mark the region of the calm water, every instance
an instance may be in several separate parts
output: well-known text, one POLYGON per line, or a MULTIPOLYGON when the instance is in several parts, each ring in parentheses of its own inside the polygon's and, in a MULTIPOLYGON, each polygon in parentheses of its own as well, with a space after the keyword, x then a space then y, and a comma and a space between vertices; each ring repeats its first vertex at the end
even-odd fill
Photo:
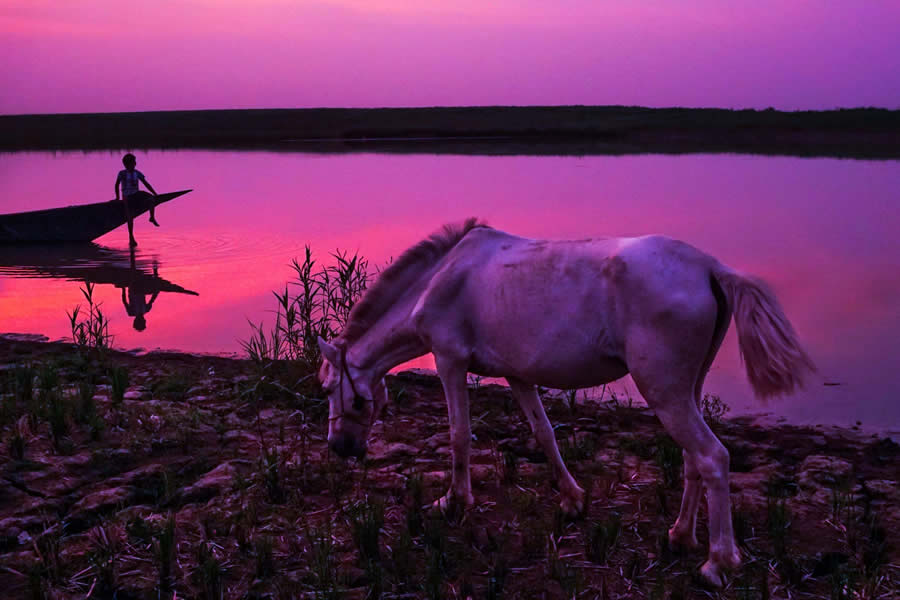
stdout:
MULTIPOLYGON (((724 155, 595 157, 490 157, 368 154, 328 155, 254 152, 156 151, 138 153, 138 165, 158 192, 194 187, 194 192, 158 209, 159 230, 141 218, 135 227, 140 246, 131 264, 124 227, 98 240, 100 246, 74 255, 19 253, 0 248, 0 332, 42 333, 56 339, 68 335, 66 311, 83 301, 79 287, 85 277, 99 281, 95 293, 109 316, 118 348, 165 348, 204 352, 239 352, 239 339, 249 336, 247 321, 271 320, 275 291, 291 277, 290 261, 309 243, 321 259, 337 248, 361 252, 379 266, 444 223, 478 215, 494 226, 526 236, 558 239, 660 232, 686 240, 736 268, 762 277, 771 284, 821 371, 804 393, 763 406, 753 401, 738 355, 733 327, 706 383, 706 390, 718 394, 738 411, 768 411, 800 422, 854 423, 885 429, 900 429, 900 235, 900 219, 895 208, 900 182, 898 163, 724 155), (149 303, 144 331, 137 330, 125 307, 149 303)), ((0 213, 111 199, 121 152, 109 153, 23 153, 0 155, 0 213)))

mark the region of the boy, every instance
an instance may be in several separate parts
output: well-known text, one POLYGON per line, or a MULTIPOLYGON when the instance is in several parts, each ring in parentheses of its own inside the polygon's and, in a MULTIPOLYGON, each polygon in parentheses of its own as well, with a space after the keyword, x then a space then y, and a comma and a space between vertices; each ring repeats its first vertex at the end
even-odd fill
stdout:
MULTIPOLYGON (((122 198, 128 223, 130 244, 133 248, 138 245, 133 235, 133 221, 129 207, 128 198, 138 192, 139 182, 143 182, 145 186, 153 195, 157 195, 155 191, 141 172, 136 170, 136 159, 133 154, 129 153, 123 157, 122 161, 125 168, 118 173, 115 185, 116 200, 120 199, 119 190, 120 182, 122 186, 122 198)), ((156 226, 160 226, 155 218, 155 208, 151 208, 149 221, 156 226)))

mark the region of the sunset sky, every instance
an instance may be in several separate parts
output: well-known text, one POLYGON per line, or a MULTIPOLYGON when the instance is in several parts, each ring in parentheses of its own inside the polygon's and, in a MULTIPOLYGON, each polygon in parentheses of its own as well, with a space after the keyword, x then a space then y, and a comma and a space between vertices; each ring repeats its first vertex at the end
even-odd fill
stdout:
POLYGON ((872 0, 726 2, 722 0, 633 0, 616 2, 599 0, 456 0, 452 2, 392 0, 158 0, 153 2, 113 0, 0 0, 0 114, 223 108, 604 104, 812 109, 861 106, 900 108, 900 2, 872 0))

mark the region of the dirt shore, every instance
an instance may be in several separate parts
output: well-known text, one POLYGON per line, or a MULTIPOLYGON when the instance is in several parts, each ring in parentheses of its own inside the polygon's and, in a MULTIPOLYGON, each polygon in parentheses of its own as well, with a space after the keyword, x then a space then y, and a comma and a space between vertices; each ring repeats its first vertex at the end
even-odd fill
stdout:
POLYGON ((545 398, 566 463, 591 496, 584 516, 572 521, 561 516, 548 464, 506 388, 473 385, 473 482, 477 508, 449 518, 422 508, 447 491, 450 456, 446 410, 439 382, 433 377, 404 372, 388 378, 393 402, 374 430, 368 458, 361 464, 330 457, 325 442, 327 410, 315 381, 297 365, 279 364, 263 369, 247 361, 169 353, 90 355, 69 344, 0 339, 0 474, 0 587, 9 598, 602 598, 897 598, 900 584, 900 445, 853 430, 754 425, 750 419, 721 417, 712 403, 708 419, 730 452, 734 523, 744 562, 721 592, 706 589, 695 575, 707 552, 706 507, 701 507, 697 549, 670 548, 665 534, 678 512, 682 487, 680 454, 650 411, 620 403, 569 403, 563 398, 545 398))
POLYGON ((900 111, 870 108, 815 111, 741 110, 608 106, 467 107, 339 109, 223 110, 90 114, 22 115, 0 116, 0 150, 179 148, 224 148, 322 152, 378 151, 410 153, 586 155, 644 153, 733 152, 807 156, 892 159, 900 157, 900 111))

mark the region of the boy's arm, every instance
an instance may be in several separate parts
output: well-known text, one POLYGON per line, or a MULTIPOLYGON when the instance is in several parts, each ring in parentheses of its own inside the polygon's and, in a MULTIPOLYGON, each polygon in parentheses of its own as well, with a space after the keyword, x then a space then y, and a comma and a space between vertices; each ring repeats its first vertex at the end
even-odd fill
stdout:
POLYGON ((153 195, 158 195, 143 175, 142 173, 140 176, 140 181, 142 181, 146 187, 153 195))
POLYGON ((120 172, 117 176, 115 184, 115 199, 119 201, 119 187, 121 179, 121 174, 120 172))

